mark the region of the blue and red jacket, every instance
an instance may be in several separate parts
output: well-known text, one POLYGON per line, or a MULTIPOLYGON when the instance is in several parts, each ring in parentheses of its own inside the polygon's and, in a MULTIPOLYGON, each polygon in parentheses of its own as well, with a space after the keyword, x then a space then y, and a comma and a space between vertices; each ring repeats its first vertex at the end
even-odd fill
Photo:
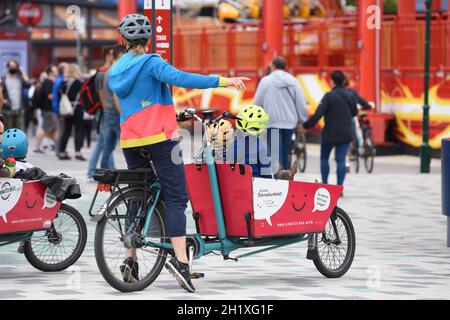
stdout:
POLYGON ((201 89, 212 88, 226 85, 226 79, 215 76, 207 76, 188 73, 180 71, 162 59, 159 55, 153 54, 136 55, 132 53, 125 53, 110 69, 109 87, 118 97, 121 110, 121 131, 120 144, 122 148, 132 148, 157 143, 178 137, 176 117, 173 101, 168 84, 180 87, 201 89))

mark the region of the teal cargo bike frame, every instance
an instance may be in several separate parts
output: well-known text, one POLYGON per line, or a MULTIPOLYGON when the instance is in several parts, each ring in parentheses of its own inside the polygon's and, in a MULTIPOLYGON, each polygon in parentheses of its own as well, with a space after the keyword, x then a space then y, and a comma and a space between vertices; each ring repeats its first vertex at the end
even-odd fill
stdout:
MULTIPOLYGON (((151 284, 158 276, 168 254, 174 254, 172 245, 165 235, 165 224, 160 222, 163 217, 164 201, 160 183, 149 154, 150 169, 103 171, 94 174, 94 178, 101 185, 108 185, 108 190, 111 194, 95 216, 92 213, 99 189, 95 193, 89 212, 97 224, 94 246, 97 264, 105 280, 113 287, 124 292, 142 290, 151 284), (106 250, 114 244, 126 249, 117 248, 117 252, 127 252, 128 258, 131 250, 153 254, 155 261, 144 278, 133 283, 123 280, 115 265, 120 256, 110 258, 106 250), (142 203, 130 223, 120 223, 121 219, 130 220, 131 214, 129 201, 139 199, 142 203), (105 236, 109 223, 112 227, 113 239, 119 239, 110 242, 111 236, 105 236), (152 233, 153 221, 159 224, 161 233, 152 233), (118 206, 125 203, 126 214, 119 213, 118 206)), ((242 258, 306 241, 308 241, 307 258, 313 261, 319 271, 328 278, 336 278, 345 274, 350 267, 355 253, 355 238, 353 226, 349 217, 344 211, 336 206, 333 210, 324 231, 276 235, 257 237, 252 233, 252 217, 250 213, 244 214, 247 229, 244 236, 230 236, 227 232, 217 169, 213 149, 208 137, 208 126, 223 119, 235 118, 231 113, 226 112, 216 119, 211 119, 205 115, 205 119, 200 118, 191 108, 177 115, 179 122, 193 119, 202 122, 203 144, 202 148, 194 157, 194 165, 206 165, 209 183, 214 211, 217 229, 214 237, 200 234, 198 213, 193 212, 197 233, 186 235, 187 250, 192 278, 201 278, 203 274, 192 272, 192 262, 210 253, 221 255, 223 259, 237 261, 242 258), (229 257, 233 251, 254 248, 234 257, 229 257)))
MULTIPOLYGON (((199 233, 187 235, 187 238, 193 240, 197 247, 192 256, 195 260, 203 256, 214 251, 219 251, 226 260, 229 259, 235 260, 285 246, 290 245, 310 239, 313 234, 303 234, 283 236, 273 238, 253 239, 249 228, 248 233, 248 238, 234 237, 229 237, 226 230, 220 192, 215 159, 213 155, 213 149, 207 136, 203 140, 204 145, 201 151, 208 170, 210 186, 212 194, 218 233, 218 240, 210 241, 206 241, 199 233), (234 258, 228 257, 231 252, 241 248, 248 248, 250 247, 267 247, 262 249, 257 250, 240 255, 234 258)), ((145 224, 143 230, 143 235, 147 235, 149 231, 154 210, 161 196, 161 188, 158 181, 152 184, 152 190, 154 191, 153 202, 148 210, 145 220, 145 224)), ((143 241, 144 245, 168 250, 172 250, 172 245, 167 243, 148 241, 144 238, 143 241)), ((188 119, 193 118, 203 122, 204 128, 208 127, 209 119, 202 120, 191 111, 183 116, 188 119)), ((229 112, 214 120, 215 121, 229 117, 234 117, 229 112)), ((208 130, 204 130, 205 136, 208 130)))

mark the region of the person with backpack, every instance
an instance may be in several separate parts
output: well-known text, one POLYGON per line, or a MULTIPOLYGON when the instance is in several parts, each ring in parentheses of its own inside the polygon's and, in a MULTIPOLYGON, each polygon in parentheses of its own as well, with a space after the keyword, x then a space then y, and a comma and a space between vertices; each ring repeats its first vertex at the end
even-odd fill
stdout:
POLYGON ((60 139, 58 154, 58 158, 61 160, 70 160, 71 158, 67 153, 66 149, 73 127, 75 128, 75 158, 81 161, 87 161, 81 154, 81 150, 83 143, 83 114, 84 112, 79 103, 79 95, 82 85, 81 78, 82 80, 82 74, 78 65, 72 63, 68 65, 65 75, 65 79, 61 87, 60 93, 59 114, 63 122, 62 133, 60 139))
POLYGON ((320 165, 322 178, 322 183, 327 184, 330 170, 329 163, 329 158, 332 150, 335 149, 335 157, 337 165, 337 185, 343 185, 344 183, 346 172, 345 162, 347 153, 354 136, 354 129, 353 118, 358 114, 357 103, 353 94, 345 88, 346 78, 345 74, 341 71, 335 71, 330 75, 335 87, 323 97, 315 113, 302 125, 306 129, 314 127, 319 120, 324 117, 325 123, 321 135, 320 165))
POLYGON ((45 71, 46 77, 42 82, 36 86, 32 99, 33 103, 33 109, 35 110, 40 109, 42 120, 41 125, 37 132, 34 152, 39 153, 43 153, 41 144, 45 136, 56 143, 58 130, 58 118, 52 107, 53 89, 54 82, 58 74, 58 69, 54 66, 48 66, 45 71))
MULTIPOLYGON (((114 167, 111 168, 111 161, 113 161, 113 152, 120 137, 120 107, 116 98, 114 98, 114 94, 109 87, 109 70, 104 73, 102 77, 102 81, 101 85, 103 100, 102 104, 103 110, 102 124, 100 130, 103 137, 103 144, 101 162, 100 167, 103 169, 114 169, 114 167)), ((125 48, 121 45, 117 45, 113 50, 114 59, 113 64, 125 53, 125 48)))
MULTIPOLYGON (((91 114, 95 114, 97 121, 97 131, 98 135, 96 145, 92 153, 88 164, 87 179, 91 181, 95 169, 96 169, 104 147, 104 131, 102 127, 103 118, 104 90, 104 75, 110 67, 113 61, 113 48, 107 47, 104 51, 105 64, 99 69, 95 75, 86 81, 82 88, 80 102, 85 111, 91 114)), ((107 168, 110 169, 114 169, 115 167, 114 159, 111 152, 107 168)))

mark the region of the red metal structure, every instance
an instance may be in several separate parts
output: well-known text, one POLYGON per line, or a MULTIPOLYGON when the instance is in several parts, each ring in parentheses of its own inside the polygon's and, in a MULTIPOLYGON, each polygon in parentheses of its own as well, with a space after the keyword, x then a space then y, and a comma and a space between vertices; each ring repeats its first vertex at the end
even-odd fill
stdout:
POLYGON ((265 0, 263 7, 263 17, 264 35, 265 41, 263 50, 265 51, 264 60, 265 65, 267 65, 278 55, 282 55, 283 49, 283 38, 281 35, 283 34, 284 16, 284 0, 265 0))
MULTIPOLYGON (((241 106, 252 101, 254 92, 260 78, 265 75, 267 63, 277 54, 284 56, 288 62, 289 71, 298 77, 305 90, 311 90, 310 79, 314 80, 316 87, 322 91, 329 90, 329 75, 333 70, 341 69, 356 83, 355 87, 366 99, 376 102, 377 110, 369 116, 374 130, 374 139, 378 145, 386 141, 386 129, 389 122, 394 125, 396 138, 414 147, 420 146, 422 96, 423 92, 425 14, 416 12, 415 1, 398 1, 398 14, 381 16, 381 29, 367 28, 367 22, 375 24, 376 11, 367 9, 374 5, 382 6, 382 0, 359 0, 358 13, 325 18, 313 18, 306 20, 283 20, 281 6, 283 1, 265 1, 265 17, 261 23, 237 24, 219 24, 211 22, 193 26, 174 29, 173 65, 186 71, 233 76, 242 75, 251 77, 253 81, 248 85, 248 91, 241 96, 225 90, 214 90, 209 93, 174 88, 175 101, 179 105, 194 105, 204 107, 216 107, 238 111, 241 106)), ((432 18, 431 61, 431 142, 433 148, 440 148, 440 138, 450 133, 450 110, 445 109, 450 103, 450 83, 446 77, 450 72, 450 22, 447 13, 435 13, 432 18)), ((320 98, 311 95, 309 101, 311 105, 309 112, 313 112, 320 98)))

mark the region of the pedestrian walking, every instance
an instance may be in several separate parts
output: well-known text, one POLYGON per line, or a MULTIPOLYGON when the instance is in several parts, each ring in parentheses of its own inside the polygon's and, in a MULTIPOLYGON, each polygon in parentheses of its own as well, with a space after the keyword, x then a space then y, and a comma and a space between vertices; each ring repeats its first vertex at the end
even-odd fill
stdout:
MULTIPOLYGON (((118 99, 115 99, 114 94, 109 86, 109 70, 104 73, 100 87, 103 93, 103 116, 101 129, 103 136, 103 143, 101 163, 101 169, 115 169, 110 167, 111 161, 113 158, 113 152, 117 145, 120 135, 120 107, 118 103, 118 99)), ((114 58, 113 65, 125 52, 123 45, 119 45, 114 48, 113 53, 114 58)))
POLYGON ((49 66, 46 70, 46 77, 41 84, 36 87, 33 98, 34 103, 36 108, 40 109, 40 112, 42 120, 36 136, 36 143, 34 152, 39 153, 43 153, 42 146, 42 142, 45 136, 56 144, 58 129, 58 118, 52 107, 53 89, 54 82, 58 74, 58 69, 54 66, 49 66))
POLYGON ((337 184, 343 186, 346 172, 345 163, 345 159, 351 142, 354 136, 354 128, 353 119, 358 113, 356 100, 353 94, 345 88, 346 77, 342 71, 336 71, 331 74, 331 78, 334 84, 334 88, 323 97, 316 111, 312 117, 303 124, 304 129, 312 128, 323 116, 325 121, 321 136, 321 142, 320 163, 322 179, 322 183, 327 184, 330 169, 329 164, 329 159, 332 149, 335 148, 335 157, 337 165, 337 184))
MULTIPOLYGON (((104 144, 104 137, 102 127, 103 112, 103 108, 96 112, 97 126, 97 133, 98 133, 96 145, 93 151, 89 160, 88 166, 87 177, 88 180, 92 179, 94 170, 96 169, 100 158, 101 157, 104 144)), ((110 67, 114 59, 113 54, 113 47, 108 47, 103 51, 103 55, 105 60, 104 64, 97 72, 95 79, 95 88, 101 104, 103 105, 104 101, 103 90, 103 76, 110 67)), ((108 169, 114 169, 115 167, 114 159, 111 155, 109 162, 108 169)))
POLYGON ((278 160, 282 169, 288 170, 291 166, 288 156, 292 147, 292 137, 298 125, 303 123, 307 119, 306 104, 306 99, 302 89, 297 79, 286 71, 287 64, 284 58, 280 57, 276 57, 272 62, 271 67, 272 72, 269 75, 262 78, 257 88, 254 99, 254 105, 261 106, 269 116, 268 145, 273 162, 277 159, 273 156, 277 148, 272 143, 272 136, 278 134, 278 160))
MULTIPOLYGON (((59 152, 58 156, 60 160, 69 160, 70 158, 66 150, 67 144, 72 132, 72 128, 75 127, 75 135, 74 139, 75 145, 75 158, 82 161, 86 160, 81 154, 81 150, 83 143, 83 110, 79 104, 79 94, 82 84, 81 80, 82 76, 80 68, 75 64, 69 64, 65 74, 65 79, 62 85, 59 93, 61 96, 65 94, 72 105, 73 110, 73 114, 63 115, 61 113, 62 110, 60 109, 60 117, 63 123, 62 132, 59 145, 59 152)), ((62 102, 61 98, 60 102, 62 102)))
POLYGON ((23 130, 24 128, 24 115, 25 103, 23 93, 24 95, 24 90, 30 86, 28 78, 21 68, 19 64, 16 60, 12 59, 7 62, 7 69, 8 71, 6 75, 2 77, 0 82, 2 89, 2 93, 4 100, 3 105, 0 110, 5 115, 5 126, 8 128, 17 128, 23 130))

